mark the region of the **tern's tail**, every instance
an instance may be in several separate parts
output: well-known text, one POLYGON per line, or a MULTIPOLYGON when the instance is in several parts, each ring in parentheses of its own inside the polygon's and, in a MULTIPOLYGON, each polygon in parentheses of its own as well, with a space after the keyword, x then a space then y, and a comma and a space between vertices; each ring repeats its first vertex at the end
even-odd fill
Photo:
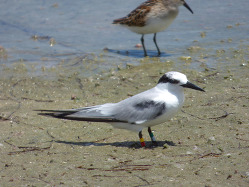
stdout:
POLYGON ((85 110, 81 108, 82 109, 59 110, 36 110, 34 111, 39 111, 41 112, 37 114, 39 115, 56 118, 71 120, 82 121, 101 122, 121 122, 121 121, 109 116, 105 116, 101 115, 98 114, 94 111, 89 112, 88 108, 85 110))
POLYGON ((77 112, 77 110, 36 110, 34 111, 39 111, 41 112, 37 114, 40 115, 50 117, 65 119, 67 119, 67 115, 68 116, 77 112))

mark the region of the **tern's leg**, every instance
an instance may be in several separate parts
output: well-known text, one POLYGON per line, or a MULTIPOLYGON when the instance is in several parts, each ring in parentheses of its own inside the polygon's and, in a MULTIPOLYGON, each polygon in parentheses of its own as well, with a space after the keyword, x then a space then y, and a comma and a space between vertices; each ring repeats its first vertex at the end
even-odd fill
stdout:
POLYGON ((150 127, 148 127, 148 131, 152 141, 153 145, 157 146, 158 144, 155 138, 153 133, 152 132, 150 127))
POLYGON ((158 56, 160 56, 161 53, 156 41, 156 34, 158 33, 154 33, 154 35, 153 40, 156 46, 158 52, 158 56))
POLYGON ((147 55, 147 54, 144 43, 144 34, 142 34, 141 41, 143 47, 144 53, 145 58, 147 55))
POLYGON ((140 131, 139 134, 140 142, 142 147, 145 147, 145 143, 143 138, 142 135, 142 131, 140 131))

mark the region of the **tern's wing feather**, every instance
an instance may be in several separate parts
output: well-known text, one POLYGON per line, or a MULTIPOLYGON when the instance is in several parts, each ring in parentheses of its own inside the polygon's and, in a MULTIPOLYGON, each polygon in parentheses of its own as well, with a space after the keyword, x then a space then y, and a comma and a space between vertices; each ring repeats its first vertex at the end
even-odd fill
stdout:
POLYGON ((156 118, 164 113, 166 109, 166 106, 164 102, 159 102, 152 100, 148 100, 150 99, 146 100, 140 101, 139 100, 136 102, 133 101, 132 103, 126 105, 122 103, 121 102, 117 109, 116 107, 116 113, 114 116, 114 118, 119 120, 122 121, 127 121, 130 123, 136 124, 140 124, 149 120, 155 119, 156 118))
POLYGON ((109 109, 111 109, 114 104, 112 103, 106 103, 108 104, 94 106, 90 107, 80 108, 76 109, 62 110, 36 110, 42 112, 37 114, 51 117, 58 118, 71 120, 84 121, 103 122, 125 122, 114 118, 112 115, 109 115, 109 109))
POLYGON ((102 105, 95 106, 76 109, 64 110, 38 110, 42 112, 37 114, 40 115, 64 119, 81 121, 104 122, 120 122, 136 124, 140 124, 149 120, 154 119, 164 113, 166 107, 164 102, 156 102, 152 100, 134 101, 127 100, 126 102, 122 102, 115 104, 110 103, 102 105))

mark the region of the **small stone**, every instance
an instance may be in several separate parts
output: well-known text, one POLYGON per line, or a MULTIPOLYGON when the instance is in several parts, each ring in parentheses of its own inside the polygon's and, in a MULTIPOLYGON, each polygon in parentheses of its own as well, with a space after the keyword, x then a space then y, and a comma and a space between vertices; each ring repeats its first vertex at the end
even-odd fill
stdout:
POLYGON ((191 52, 195 52, 200 50, 201 48, 198 46, 192 46, 187 49, 191 52))
POLYGON ((137 48, 141 48, 142 46, 143 45, 139 43, 134 46, 137 48))
POLYGON ((55 45, 56 43, 55 39, 53 38, 52 37, 49 41, 51 47, 55 45))
POLYGON ((200 35, 203 39, 204 38, 206 37, 206 32, 201 32, 200 35))
POLYGON ((180 59, 186 61, 191 61, 192 60, 191 56, 181 56, 180 59))
POLYGON ((215 137, 209 137, 209 140, 214 141, 215 141, 215 137))
POLYGON ((165 143, 163 146, 163 149, 167 149, 168 147, 169 146, 165 143))

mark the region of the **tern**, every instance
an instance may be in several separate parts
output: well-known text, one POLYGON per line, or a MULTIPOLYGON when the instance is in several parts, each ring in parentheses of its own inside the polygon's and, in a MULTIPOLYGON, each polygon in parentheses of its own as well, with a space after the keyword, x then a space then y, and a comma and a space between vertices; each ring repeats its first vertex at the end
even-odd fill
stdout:
POLYGON ((117 128, 130 130, 138 133, 140 140, 141 146, 145 148, 145 143, 142 135, 142 131, 144 128, 148 128, 148 131, 153 144, 156 146, 157 144, 155 137, 152 132, 151 127, 165 122, 174 116, 179 110, 182 106, 184 102, 184 95, 183 88, 189 88, 205 92, 203 89, 199 87, 188 81, 187 76, 179 72, 172 71, 164 74, 159 80, 156 86, 148 90, 128 98, 117 103, 106 103, 106 104, 67 110, 35 110, 40 111, 39 115, 46 116, 63 119, 80 121, 103 122, 110 123, 113 127, 117 128))

